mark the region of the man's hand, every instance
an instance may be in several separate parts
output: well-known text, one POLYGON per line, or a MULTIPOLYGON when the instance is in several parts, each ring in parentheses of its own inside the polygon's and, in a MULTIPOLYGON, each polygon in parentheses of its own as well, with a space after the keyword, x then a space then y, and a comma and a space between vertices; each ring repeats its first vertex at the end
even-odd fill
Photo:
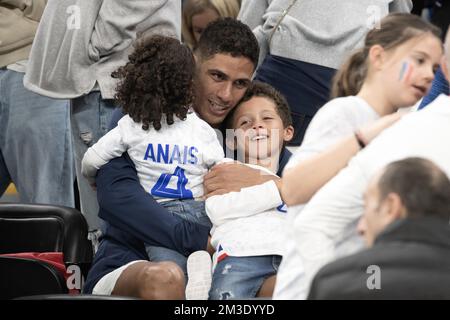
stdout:
POLYGON ((225 163, 214 166, 204 178, 204 189, 205 197, 208 198, 215 195, 220 195, 232 192, 238 192, 243 188, 261 184, 270 180, 280 179, 277 176, 271 175, 238 162, 228 162, 230 163, 225 163))

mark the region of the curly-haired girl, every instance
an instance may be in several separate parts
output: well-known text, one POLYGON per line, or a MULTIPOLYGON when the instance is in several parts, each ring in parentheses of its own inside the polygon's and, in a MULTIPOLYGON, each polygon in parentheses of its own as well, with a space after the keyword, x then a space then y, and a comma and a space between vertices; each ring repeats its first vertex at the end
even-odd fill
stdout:
MULTIPOLYGON (((82 172, 94 186, 95 178, 98 169, 110 160, 127 152, 134 163, 142 186, 159 202, 173 213, 181 215, 184 219, 211 226, 204 209, 204 202, 193 200, 203 196, 203 177, 211 167, 224 158, 223 149, 213 129, 188 108, 193 101, 193 77, 195 62, 190 49, 175 39, 162 36, 152 36, 137 43, 134 53, 130 55, 128 63, 113 73, 113 77, 117 77, 121 80, 117 90, 116 98, 127 115, 120 120, 117 126, 86 151, 82 163, 82 172)), ((153 246, 146 246, 151 261, 174 261, 186 272, 186 257, 172 250, 153 246)))

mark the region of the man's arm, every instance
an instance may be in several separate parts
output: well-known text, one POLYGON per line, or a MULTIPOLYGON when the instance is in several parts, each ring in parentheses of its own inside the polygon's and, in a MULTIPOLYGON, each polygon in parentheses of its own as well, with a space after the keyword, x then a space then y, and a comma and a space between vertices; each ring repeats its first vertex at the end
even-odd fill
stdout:
POLYGON ((281 174, 292 155, 290 151, 283 147, 279 160, 279 166, 277 176, 252 168, 250 166, 237 162, 224 162, 213 167, 204 179, 204 189, 205 197, 208 198, 214 195, 222 195, 231 192, 238 192, 243 188, 254 186, 273 180, 281 190, 280 178, 279 177, 281 174))
POLYGON ((204 192, 206 197, 208 198, 215 195, 222 195, 231 192, 239 192, 243 188, 259 185, 271 180, 279 180, 280 178, 257 169, 254 169, 244 164, 235 162, 236 163, 225 163, 214 166, 204 178, 204 192))
POLYGON ((172 214, 156 202, 140 185, 134 165, 126 153, 122 157, 114 159, 100 169, 97 176, 97 195, 100 208, 99 216, 114 226, 138 238, 146 243, 166 247, 187 255, 194 251, 206 249, 209 233, 209 228, 192 223, 172 214))

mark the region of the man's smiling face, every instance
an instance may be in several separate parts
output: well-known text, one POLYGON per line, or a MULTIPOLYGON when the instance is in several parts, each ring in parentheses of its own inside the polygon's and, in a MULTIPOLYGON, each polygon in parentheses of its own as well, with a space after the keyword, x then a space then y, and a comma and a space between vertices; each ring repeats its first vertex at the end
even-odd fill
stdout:
POLYGON ((195 80, 195 96, 194 109, 202 119, 208 123, 213 127, 218 127, 223 121, 227 115, 236 105, 243 96, 247 88, 251 82, 251 78, 255 67, 249 58, 242 56, 234 57, 228 54, 224 54, 218 53, 207 59, 197 58, 197 68, 195 80))

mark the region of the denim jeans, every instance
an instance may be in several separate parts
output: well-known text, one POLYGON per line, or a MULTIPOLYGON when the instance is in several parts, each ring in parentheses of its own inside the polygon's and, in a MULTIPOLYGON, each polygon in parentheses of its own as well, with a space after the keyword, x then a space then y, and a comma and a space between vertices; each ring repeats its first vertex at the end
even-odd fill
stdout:
POLYGON ((69 119, 69 101, 53 99, 33 93, 23 86, 23 80, 24 74, 4 68, 0 68, 0 196, 12 180, 15 184, 19 194, 20 201, 24 203, 39 203, 74 207, 73 183, 74 179, 73 156, 69 119))
POLYGON ((81 161, 88 148, 98 141, 101 137, 107 133, 110 119, 115 108, 113 100, 103 100, 99 91, 94 91, 86 95, 71 100, 71 121, 74 150, 76 174, 80 196, 80 201, 81 211, 84 215, 88 223, 89 231, 99 230, 101 226, 101 220, 98 216, 99 210, 96 193, 91 187, 81 173, 81 161))
MULTIPOLYGON (((186 220, 200 224, 211 228, 212 224, 209 218, 206 214, 204 201, 186 200, 175 200, 161 203, 168 211, 181 217, 186 220)), ((150 261, 156 262, 165 261, 171 261, 176 263, 183 271, 187 280, 187 271, 186 269, 187 257, 176 251, 162 247, 152 246, 146 246, 146 250, 150 261)))
POLYGON ((211 288, 209 294, 209 299, 214 300, 243 299, 255 298, 262 285, 264 280, 277 273, 281 260, 281 256, 277 255, 269 255, 265 256, 237 257, 230 256, 220 261, 216 266, 213 275, 211 288))

